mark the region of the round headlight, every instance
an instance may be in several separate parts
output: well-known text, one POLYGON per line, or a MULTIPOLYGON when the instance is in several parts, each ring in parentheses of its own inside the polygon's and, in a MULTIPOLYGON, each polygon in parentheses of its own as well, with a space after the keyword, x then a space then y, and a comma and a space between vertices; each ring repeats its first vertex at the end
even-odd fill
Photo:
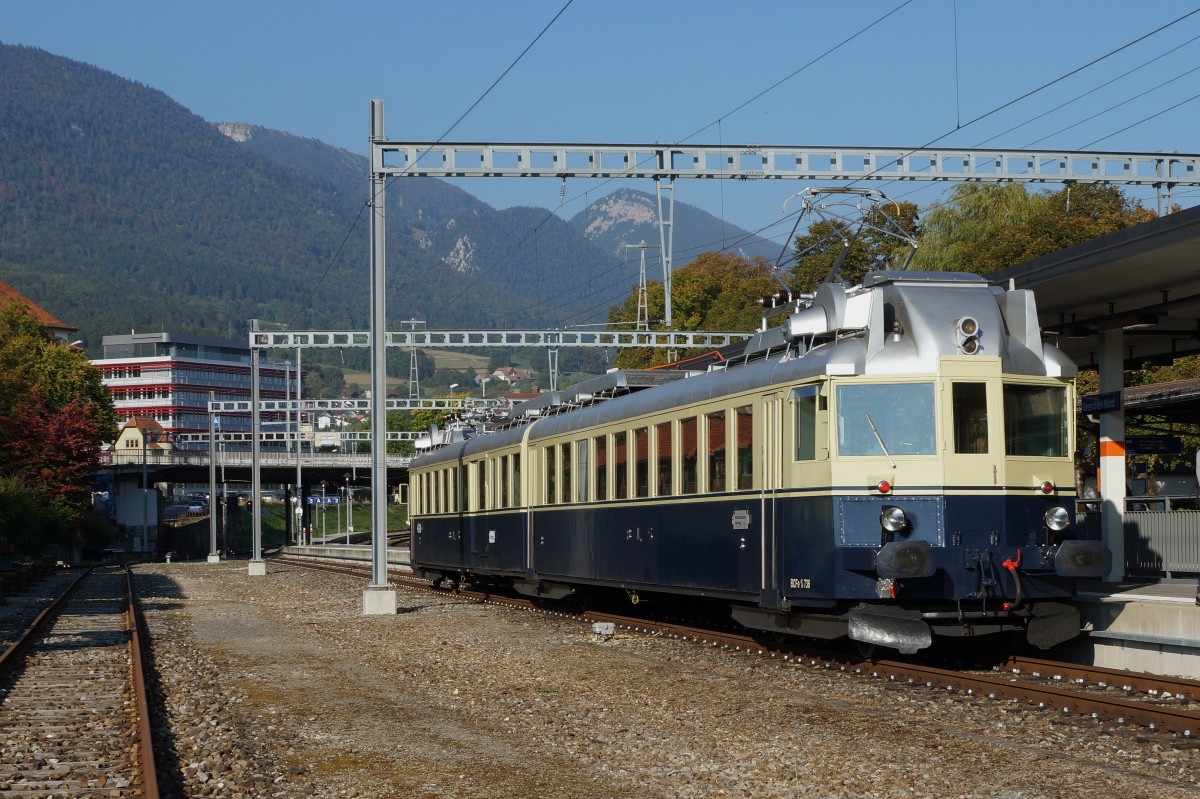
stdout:
POLYGON ((1046 511, 1044 515, 1044 521, 1047 527, 1054 531, 1061 531, 1067 528, 1070 523, 1070 516, 1067 510, 1061 506, 1054 506, 1046 511))
POLYGON ((901 508, 894 506, 885 506, 880 516, 880 523, 883 528, 889 532, 898 532, 904 529, 907 524, 907 519, 905 513, 901 508))

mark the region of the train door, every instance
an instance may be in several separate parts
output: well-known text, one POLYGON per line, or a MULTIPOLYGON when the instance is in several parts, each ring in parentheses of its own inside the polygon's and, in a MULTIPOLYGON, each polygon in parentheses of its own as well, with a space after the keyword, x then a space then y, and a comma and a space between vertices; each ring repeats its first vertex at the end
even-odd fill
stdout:
POLYGON ((783 415, 784 401, 779 394, 768 394, 761 397, 762 419, 760 475, 760 542, 761 562, 759 572, 760 602, 763 606, 775 608, 779 606, 780 593, 778 581, 776 504, 782 469, 783 415))
POLYGON ((495 531, 491 523, 490 515, 495 477, 495 466, 494 459, 484 458, 470 465, 472 492, 466 542, 467 560, 468 568, 475 571, 488 571, 490 547, 495 543, 495 531))
POLYGON ((948 488, 955 486, 998 487, 1003 476, 1000 472, 1001 458, 997 425, 999 417, 997 386, 994 381, 969 377, 955 378, 942 383, 943 409, 942 418, 948 427, 943 429, 945 454, 943 484, 948 488))
POLYGON ((827 594, 833 589, 827 582, 831 573, 834 547, 833 502, 831 491, 830 429, 828 418, 828 382, 815 381, 793 387, 779 398, 780 434, 778 438, 778 473, 774 516, 776 570, 774 574, 776 594, 795 600, 827 594))

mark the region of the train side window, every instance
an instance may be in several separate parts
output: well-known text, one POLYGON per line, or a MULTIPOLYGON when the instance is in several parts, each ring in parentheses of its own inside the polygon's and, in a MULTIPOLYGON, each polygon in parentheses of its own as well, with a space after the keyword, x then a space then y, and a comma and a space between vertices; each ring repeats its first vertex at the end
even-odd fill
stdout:
POLYGON ((477 501, 475 510, 481 511, 486 509, 487 478, 486 461, 479 461, 476 465, 476 479, 477 493, 476 497, 477 501))
POLYGON ((1010 456, 1065 457, 1068 451, 1067 436, 1069 425, 1066 409, 1066 389, 1060 386, 1044 386, 1004 384, 1004 417, 1006 454, 1010 456))
POLYGON ((561 486, 560 490, 561 500, 564 503, 572 502, 574 498, 572 494, 572 444, 569 442, 561 445, 561 486))
POLYGON ((458 512, 466 511, 468 491, 468 472, 466 465, 460 465, 454 473, 454 510, 458 512))
POLYGON ((649 442, 649 429, 644 427, 634 430, 633 435, 635 450, 635 497, 649 497, 649 467, 650 463, 649 442))
POLYGON ((791 393, 794 409, 794 461, 810 461, 816 459, 816 422, 818 386, 810 385, 794 388, 791 393))
POLYGON ((954 382, 952 388, 954 439, 954 452, 961 454, 985 454, 989 452, 986 384, 973 382, 954 382))
POLYGON ((673 492, 672 473, 672 425, 669 421, 661 424, 657 425, 657 496, 671 496, 673 492))
POLYGON ((521 461, 521 456, 519 453, 512 456, 513 488, 513 501, 514 507, 520 507, 522 503, 521 461))
POLYGON ((715 492, 726 490, 727 468, 726 414, 723 410, 714 413, 706 414, 706 433, 708 474, 707 490, 715 492))
POLYGON ((621 431, 614 434, 613 438, 614 477, 615 498, 620 499, 628 498, 628 476, 627 459, 628 455, 626 445, 627 435, 625 431, 621 431))
POLYGON ((544 448, 545 474, 545 480, 543 500, 543 504, 551 505, 557 503, 556 482, 556 460, 555 456, 556 446, 548 446, 544 448))
POLYGON ((588 439, 575 442, 577 452, 576 465, 578 476, 576 483, 576 500, 582 502, 587 502, 589 498, 588 493, 589 486, 588 439))
POLYGON ((508 468, 509 460, 509 456, 505 455, 500 457, 498 464, 498 473, 499 493, 497 501, 497 507, 502 508, 506 508, 510 506, 509 484, 509 473, 508 468))
POLYGON ((608 486, 607 435, 594 437, 595 456, 594 460, 595 480, 595 495, 597 500, 609 500, 608 486))
POLYGON ((735 425, 737 470, 737 489, 744 490, 753 488, 753 470, 754 466, 753 449, 753 429, 754 425, 753 410, 752 406, 744 406, 735 409, 736 427, 735 425))
POLYGON ((693 494, 698 492, 698 425, 696 416, 681 420, 680 427, 680 459, 682 475, 682 481, 681 494, 693 494))

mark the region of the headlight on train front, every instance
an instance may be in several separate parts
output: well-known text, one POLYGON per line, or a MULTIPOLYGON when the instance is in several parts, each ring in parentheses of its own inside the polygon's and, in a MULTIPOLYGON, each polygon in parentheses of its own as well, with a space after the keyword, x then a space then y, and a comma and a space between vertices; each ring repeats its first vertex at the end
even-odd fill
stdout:
POLYGON ((1066 529, 1069 525, 1071 520, 1068 512, 1063 506, 1055 506, 1048 509, 1044 515, 1044 522, 1049 529, 1056 532, 1066 529))
POLYGON ((902 531, 907 525, 907 520, 906 515, 902 509, 896 506, 884 506, 883 510, 880 516, 880 523, 884 530, 893 533, 902 531))

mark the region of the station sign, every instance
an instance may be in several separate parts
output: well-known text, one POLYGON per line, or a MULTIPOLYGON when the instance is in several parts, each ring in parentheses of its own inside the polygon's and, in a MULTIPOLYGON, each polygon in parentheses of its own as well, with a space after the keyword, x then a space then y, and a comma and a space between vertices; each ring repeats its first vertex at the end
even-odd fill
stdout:
POLYGON ((1083 414, 1095 414, 1119 411, 1122 406, 1122 395, 1120 391, 1081 396, 1080 401, 1080 409, 1083 414))
POLYGON ((339 505, 340 503, 341 497, 337 495, 321 496, 317 495, 309 495, 306 499, 307 504, 312 505, 339 505))
POLYGON ((1180 438, 1173 436, 1127 436, 1124 443, 1124 447, 1127 454, 1180 454, 1182 450, 1182 442, 1180 438))

